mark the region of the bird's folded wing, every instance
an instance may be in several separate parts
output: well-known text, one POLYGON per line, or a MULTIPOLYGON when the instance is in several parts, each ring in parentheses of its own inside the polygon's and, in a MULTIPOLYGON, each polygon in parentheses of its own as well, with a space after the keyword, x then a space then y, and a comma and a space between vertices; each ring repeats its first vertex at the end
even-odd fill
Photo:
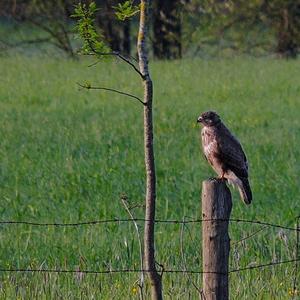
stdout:
POLYGON ((248 165, 246 157, 244 152, 239 142, 231 135, 225 134, 218 142, 218 148, 220 156, 223 162, 239 177, 248 177, 248 165))

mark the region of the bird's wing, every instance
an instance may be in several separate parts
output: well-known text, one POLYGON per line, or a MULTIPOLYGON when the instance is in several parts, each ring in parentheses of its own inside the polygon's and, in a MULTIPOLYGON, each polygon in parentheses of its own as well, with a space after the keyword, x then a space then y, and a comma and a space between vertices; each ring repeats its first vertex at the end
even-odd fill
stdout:
POLYGON ((239 141, 232 135, 228 129, 224 126, 218 136, 217 143, 218 141, 218 147, 220 158, 228 167, 231 170, 239 177, 248 177, 248 165, 246 156, 239 141))

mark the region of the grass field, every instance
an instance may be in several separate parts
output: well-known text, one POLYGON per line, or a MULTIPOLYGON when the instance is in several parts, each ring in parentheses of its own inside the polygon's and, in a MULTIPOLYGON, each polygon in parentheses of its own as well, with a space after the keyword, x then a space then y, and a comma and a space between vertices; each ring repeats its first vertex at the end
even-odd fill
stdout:
MULTIPOLYGON (((88 81, 95 85, 116 88, 142 96, 142 89, 138 76, 125 65, 111 61, 88 68, 89 60, 76 61, 50 58, 2 57, 0 79, 0 204, 1 220, 18 220, 44 222, 72 222, 112 218, 129 218, 119 198, 125 193, 132 204, 143 204, 144 186, 142 107, 136 102, 118 95, 106 92, 79 90, 76 82, 88 81)), ((299 178, 300 136, 300 61, 286 61, 263 59, 238 58, 234 60, 183 60, 179 62, 152 62, 151 68, 155 92, 154 114, 155 122, 155 144, 158 186, 157 205, 157 218, 166 219, 200 218, 200 192, 202 179, 215 175, 202 156, 199 146, 199 129, 194 122, 201 111, 215 109, 244 145, 251 166, 251 181, 254 197, 253 204, 248 208, 240 201, 237 192, 233 190, 233 218, 256 219, 294 227, 296 216, 300 214, 299 178)), ((138 242, 133 224, 122 223, 70 228, 39 227, 15 225, 0 225, 0 268, 48 268, 101 270, 106 269, 139 268, 138 242)), ((27 274, 1 273, 0 278, 0 299, 138 299, 136 280, 140 274, 88 275, 27 274)), ((288 264, 265 269, 240 272, 230 276, 231 299, 292 299, 294 264, 288 264)), ((267 228, 244 243, 233 244, 231 252, 231 269, 278 260, 294 258, 295 232, 267 228)), ((158 224, 156 230, 157 260, 168 269, 184 269, 180 239, 182 226, 171 224, 158 224)), ((190 280, 201 286, 201 275, 165 274, 163 278, 165 299, 197 299, 197 292, 190 280)), ((185 261, 188 269, 201 270, 201 225, 195 224, 183 229, 185 261)), ((230 229, 232 242, 251 234, 260 226, 232 222, 230 229)), ((143 217, 143 208, 134 208, 134 217, 143 217)))

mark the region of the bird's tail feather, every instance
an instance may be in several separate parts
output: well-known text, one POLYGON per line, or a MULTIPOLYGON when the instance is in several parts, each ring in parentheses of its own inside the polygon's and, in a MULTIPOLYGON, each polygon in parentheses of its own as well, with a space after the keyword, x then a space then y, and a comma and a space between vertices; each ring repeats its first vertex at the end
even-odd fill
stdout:
POLYGON ((238 189, 239 192, 242 200, 243 200, 245 204, 249 205, 251 203, 252 199, 252 194, 248 178, 244 177, 238 177, 231 171, 229 171, 225 174, 227 175, 226 178, 229 184, 231 184, 238 189))
POLYGON ((239 177, 240 181, 237 185, 241 198, 244 202, 245 204, 249 205, 251 203, 252 199, 252 193, 248 179, 249 178, 240 178, 239 177))

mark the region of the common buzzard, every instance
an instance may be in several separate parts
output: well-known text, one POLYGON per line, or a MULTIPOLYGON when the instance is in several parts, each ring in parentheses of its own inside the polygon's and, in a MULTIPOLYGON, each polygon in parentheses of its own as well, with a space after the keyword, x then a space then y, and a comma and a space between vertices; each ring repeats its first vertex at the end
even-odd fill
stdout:
POLYGON ((208 111, 203 113, 198 117, 197 122, 203 125, 201 132, 202 146, 207 160, 221 179, 226 179, 228 183, 232 184, 238 188, 241 198, 246 204, 250 204, 252 199, 252 194, 248 178, 248 164, 246 156, 239 141, 234 137, 226 126, 222 122, 218 114, 212 111, 208 111))

